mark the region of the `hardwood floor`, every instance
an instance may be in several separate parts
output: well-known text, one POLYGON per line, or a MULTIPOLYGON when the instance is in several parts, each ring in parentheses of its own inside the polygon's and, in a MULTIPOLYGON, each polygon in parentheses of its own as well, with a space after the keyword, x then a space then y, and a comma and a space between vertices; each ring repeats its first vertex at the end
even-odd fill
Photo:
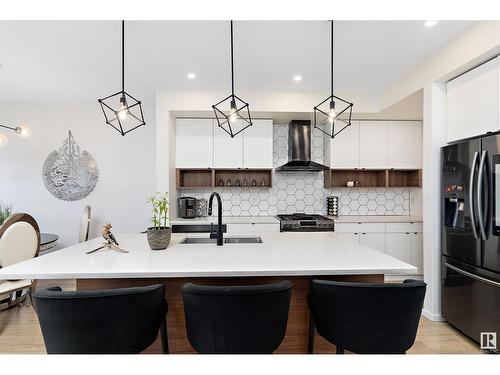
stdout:
MULTIPOLYGON (((45 353, 43 340, 36 315, 29 302, 25 302, 22 307, 16 307, 0 312, 0 354, 34 354, 45 353)), ((408 354, 476 354, 481 353, 477 344, 444 322, 433 322, 422 316, 419 327, 415 344, 408 352, 408 354)), ((66 290, 75 288, 75 283, 71 281, 60 282, 42 283, 38 286, 55 285, 60 285, 66 290)))

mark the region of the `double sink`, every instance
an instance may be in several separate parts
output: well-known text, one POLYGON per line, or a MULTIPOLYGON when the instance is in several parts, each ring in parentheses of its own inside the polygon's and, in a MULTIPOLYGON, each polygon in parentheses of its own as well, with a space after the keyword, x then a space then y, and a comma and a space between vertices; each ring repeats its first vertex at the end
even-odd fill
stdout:
MULTIPOLYGON (((223 239, 225 244, 254 244, 263 243, 262 238, 260 237, 228 237, 223 239)), ((181 244, 216 244, 218 239, 214 238, 191 237, 187 237, 178 243, 181 244)))

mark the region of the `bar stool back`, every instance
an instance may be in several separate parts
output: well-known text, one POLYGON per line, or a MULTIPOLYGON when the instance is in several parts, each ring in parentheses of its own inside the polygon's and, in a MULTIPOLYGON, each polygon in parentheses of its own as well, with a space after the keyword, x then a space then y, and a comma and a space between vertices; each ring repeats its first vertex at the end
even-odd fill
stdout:
POLYGON ((262 285, 236 286, 205 286, 188 283, 183 286, 183 295, 188 339, 195 350, 200 353, 237 353, 242 354, 273 353, 281 343, 285 335, 289 310, 292 284, 289 280, 277 283, 262 285))
POLYGON ((51 354, 133 354, 142 352, 155 341, 161 327, 161 336, 164 353, 168 353, 168 347, 165 317, 168 309, 165 296, 164 285, 153 285, 149 286, 91 291, 63 292, 60 287, 53 287, 35 292, 33 297, 47 352, 51 354))
POLYGON ((404 353, 414 344, 426 289, 426 285, 423 281, 407 280, 403 283, 395 284, 352 283, 317 280, 312 280, 310 285, 309 306, 311 314, 309 342, 309 353, 313 352, 314 329, 317 329, 318 334, 337 346, 337 353, 343 353, 344 349, 356 353, 404 353))

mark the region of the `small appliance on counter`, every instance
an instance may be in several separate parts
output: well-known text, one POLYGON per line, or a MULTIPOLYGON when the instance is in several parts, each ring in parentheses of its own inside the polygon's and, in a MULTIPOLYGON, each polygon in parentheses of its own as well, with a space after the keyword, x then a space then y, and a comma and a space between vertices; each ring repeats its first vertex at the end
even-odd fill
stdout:
POLYGON ((196 216, 196 210, 197 202, 196 198, 192 197, 182 197, 178 198, 178 216, 182 218, 195 218, 196 216))
POLYGON ((330 216, 338 216, 338 197, 336 196, 328 196, 327 199, 327 215, 330 216))
POLYGON ((313 232, 330 231, 334 231, 334 220, 321 215, 300 213, 296 213, 292 214, 281 214, 276 216, 280 219, 280 232, 313 232))

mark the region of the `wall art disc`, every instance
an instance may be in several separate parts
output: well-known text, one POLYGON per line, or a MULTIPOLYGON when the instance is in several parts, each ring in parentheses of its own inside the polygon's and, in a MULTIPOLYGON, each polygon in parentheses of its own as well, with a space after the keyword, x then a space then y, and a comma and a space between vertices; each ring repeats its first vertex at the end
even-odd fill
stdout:
POLYGON ((68 136, 58 151, 52 151, 44 162, 42 174, 44 183, 48 191, 57 198, 66 201, 76 201, 82 199, 90 194, 96 186, 99 175, 97 164, 88 151, 81 151, 69 130, 68 136))

